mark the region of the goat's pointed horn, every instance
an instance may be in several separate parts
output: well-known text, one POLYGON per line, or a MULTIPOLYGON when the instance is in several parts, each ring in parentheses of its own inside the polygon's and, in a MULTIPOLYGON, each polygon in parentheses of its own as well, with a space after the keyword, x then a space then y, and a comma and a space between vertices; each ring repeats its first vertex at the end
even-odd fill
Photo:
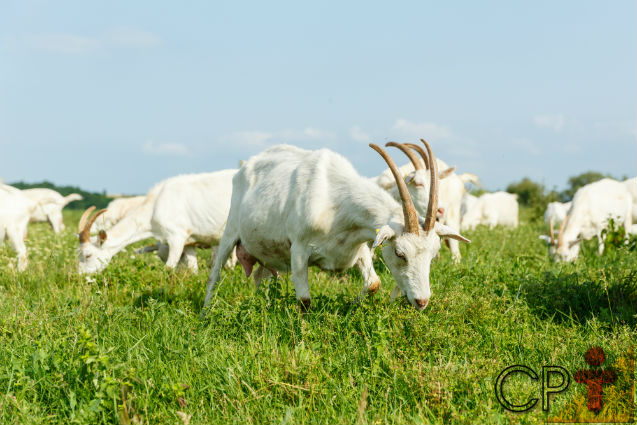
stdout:
POLYGON ((558 242, 557 246, 560 247, 562 246, 564 242, 563 237, 564 230, 567 222, 570 216, 568 215, 567 215, 561 224, 558 234, 558 242))
POLYGON ((78 233, 82 232, 85 226, 87 220, 90 215, 96 207, 95 206, 91 206, 84 212, 80 219, 78 226, 78 233))
POLYGON ((90 230, 92 226, 96 220, 99 216, 107 211, 107 209, 102 209, 95 214, 91 218, 86 224, 83 229, 79 232, 79 239, 81 243, 89 242, 90 240, 90 230))
POLYGON ((424 139, 420 139, 427 150, 430 166, 429 170, 430 172, 430 188, 429 201, 425 218, 425 231, 429 231, 433 229, 436 221, 438 206, 438 178, 437 163, 433 151, 428 143, 424 139))
POLYGON ((422 164, 415 153, 410 149, 403 144, 398 143, 394 142, 389 142, 384 146, 392 146, 397 148, 407 155, 413 165, 415 170, 419 170, 423 168, 422 164))
POLYGON ((418 216, 404 180, 392 158, 378 145, 371 143, 368 145, 380 154, 391 170, 397 185, 402 203, 404 218, 404 232, 409 233, 419 234, 418 216))
POLYGON ((419 145, 410 143, 405 143, 405 145, 418 152, 420 155, 422 159, 426 169, 428 170, 430 166, 429 167, 429 162, 427 154, 423 148, 419 145))
POLYGON ((554 222, 553 217, 550 217, 549 222, 550 243, 551 245, 555 245, 554 230, 554 222))

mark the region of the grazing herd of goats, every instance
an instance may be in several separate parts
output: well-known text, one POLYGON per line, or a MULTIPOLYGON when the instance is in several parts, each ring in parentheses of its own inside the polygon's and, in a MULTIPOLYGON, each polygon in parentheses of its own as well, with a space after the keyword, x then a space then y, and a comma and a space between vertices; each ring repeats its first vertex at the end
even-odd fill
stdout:
MULTIPOLYGON (((500 192, 474 197, 466 192, 465 183, 479 181, 474 174, 460 174, 436 157, 428 143, 421 138, 422 145, 390 142, 385 145, 400 149, 410 161, 399 168, 383 148, 370 143, 390 167, 376 178, 361 177, 347 159, 327 149, 310 151, 287 145, 274 146, 251 158, 239 168, 208 173, 176 176, 158 183, 144 196, 117 199, 91 217, 95 206, 86 210, 79 221, 79 272, 88 274, 103 270, 114 255, 132 243, 153 237, 158 243, 139 251, 156 251, 170 269, 182 264, 193 270, 197 269, 196 246, 212 247, 214 261, 206 291, 205 306, 209 305, 215 286, 219 281, 222 267, 240 262, 247 276, 253 275, 256 284, 280 272, 291 272, 297 298, 306 309, 310 303, 308 267, 314 265, 326 270, 341 270, 357 266, 364 280, 363 294, 376 292, 381 284, 372 262, 373 250, 381 245, 383 258, 397 283, 391 298, 404 294, 415 309, 424 310, 431 296, 429 273, 431 261, 437 255, 443 238, 456 261, 460 260, 459 242, 470 243, 459 232, 479 225, 516 227, 518 223, 518 206, 516 195, 500 192)), ((550 203, 544 218, 549 224, 549 235, 539 236, 549 244, 551 256, 557 261, 572 261, 577 258, 581 241, 595 237, 600 239, 610 217, 634 233, 637 219, 637 177, 621 182, 606 178, 580 188, 569 204, 550 203), (553 225, 562 222, 555 240, 553 225)), ((64 197, 49 189, 20 190, 0 183, 0 243, 7 237, 18 256, 18 271, 27 268, 26 232, 28 221, 48 221, 56 232, 64 228, 61 211, 69 202, 82 198, 75 194, 64 197)))

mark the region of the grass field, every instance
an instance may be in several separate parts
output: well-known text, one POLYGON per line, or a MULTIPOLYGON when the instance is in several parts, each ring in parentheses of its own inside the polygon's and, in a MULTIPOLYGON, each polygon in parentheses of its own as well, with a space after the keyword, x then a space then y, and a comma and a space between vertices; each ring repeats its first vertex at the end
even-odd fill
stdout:
MULTIPOLYGON (((595 242, 587 243, 577 264, 553 264, 537 235, 545 230, 540 224, 523 223, 517 230, 483 229, 465 233, 474 243, 462 247, 463 261, 454 265, 446 248, 431 269, 433 297, 425 312, 417 312, 403 301, 390 302, 389 295, 395 283, 379 258, 375 264, 384 285, 374 297, 355 303, 363 281, 355 269, 338 275, 311 269, 312 310, 305 315, 299 311, 288 275, 257 291, 239 267, 225 272, 207 319, 199 320, 208 272, 209 251, 199 251, 200 272, 168 271, 155 255, 132 255, 132 247, 117 255, 105 271, 89 279, 77 275, 75 228, 80 213, 65 212, 67 230, 56 237, 46 225, 30 225, 28 241, 30 263, 26 273, 16 274, 14 255, 6 245, 0 249, 0 423, 147 423, 151 424, 272 423, 374 424, 391 423, 541 423, 547 418, 539 406, 526 413, 510 413, 499 405, 494 392, 494 380, 505 367, 523 363, 539 373, 543 365, 561 365, 571 373, 588 367, 582 354, 594 344, 603 347, 607 354, 605 365, 618 367, 618 382, 605 392, 603 415, 625 414, 635 397, 634 370, 623 356, 637 340, 637 252, 614 250, 598 257, 595 242)), ((553 397, 550 414, 566 418, 585 413, 585 386, 572 382, 568 390, 553 397)), ((539 395, 541 384, 518 374, 507 383, 507 398, 522 402, 539 395)))

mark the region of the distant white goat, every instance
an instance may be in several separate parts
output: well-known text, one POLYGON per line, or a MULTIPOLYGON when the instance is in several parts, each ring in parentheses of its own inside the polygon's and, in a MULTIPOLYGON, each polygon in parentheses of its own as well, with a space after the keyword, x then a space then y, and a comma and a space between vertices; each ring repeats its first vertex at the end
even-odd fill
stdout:
POLYGON ((477 198, 474 206, 463 216, 462 223, 462 229, 473 229, 478 225, 483 224, 492 228, 498 225, 516 227, 518 226, 518 204, 516 195, 505 192, 496 192, 494 193, 486 193, 477 198))
POLYGON ((469 193, 466 193, 463 197, 461 205, 461 215, 463 218, 465 214, 474 207, 478 199, 479 198, 469 193))
POLYGON ((71 202, 83 199, 81 195, 75 193, 65 196, 63 196, 54 190, 46 188, 34 188, 22 190, 22 193, 39 205, 31 216, 30 222, 48 222, 51 226, 54 232, 58 233, 65 228, 63 221, 62 209, 71 202))
POLYGON ((631 195, 632 199, 632 220, 634 223, 637 222, 637 177, 633 177, 635 178, 627 179, 623 183, 626 187, 631 195))
POLYGON ((567 213, 571 206, 571 202, 562 203, 560 202, 550 202, 547 206, 544 216, 544 222, 548 224, 552 218, 555 224, 561 223, 566 217, 567 213))
POLYGON ((24 271, 27 266, 27 251, 25 243, 27 232, 27 226, 30 218, 33 214, 42 204, 53 200, 50 198, 43 198, 38 202, 31 200, 20 190, 0 183, 0 243, 8 239, 12 247, 16 252, 18 259, 18 271, 24 271))
POLYGON ((147 194, 142 204, 128 213, 108 231, 101 230, 93 242, 90 237, 90 229, 97 218, 107 210, 101 210, 88 221, 88 217, 93 209, 86 210, 80 222, 79 231, 80 246, 79 255, 79 273, 94 273, 104 269, 112 257, 128 245, 143 239, 155 237, 160 243, 144 251, 158 249, 158 253, 170 269, 176 267, 180 260, 193 270, 197 269, 195 245, 211 246, 217 244, 223 231, 229 210, 232 187, 232 178, 237 170, 224 170, 219 172, 176 176, 160 182, 147 194))
POLYGON ((626 229, 632 229, 632 198, 625 185, 614 180, 606 178, 582 187, 576 192, 566 218, 560 227, 557 242, 554 238, 553 223, 549 224, 549 236, 543 235, 539 237, 549 243, 551 256, 557 261, 575 261, 578 257, 581 241, 597 237, 599 254, 603 252, 604 246, 602 242, 601 233, 611 218, 626 229))
MULTIPOLYGON (((222 266, 234 247, 237 246, 237 255, 248 276, 256 262, 274 271, 291 271, 297 299, 308 309, 310 302, 308 267, 314 265, 327 270, 344 270, 355 265, 360 269, 364 282, 363 293, 376 292, 381 284, 374 270, 368 242, 373 241, 372 249, 383 244, 383 257, 397 284, 394 295, 403 292, 415 308, 424 309, 430 298, 429 271, 431 260, 440 249, 440 237, 449 237, 469 242, 450 228, 436 222, 438 182, 436 165, 431 167, 431 194, 426 218, 418 216, 401 173, 385 151, 374 144, 370 144, 385 160, 392 171, 400 192, 401 204, 393 199, 387 192, 370 180, 360 176, 346 158, 326 149, 310 151, 287 145, 275 146, 249 159, 238 172, 233 180, 232 200, 228 221, 219 246, 219 252, 208 281, 205 306, 209 306, 214 288, 219 281, 222 266)), ((434 158, 429 146, 429 157, 434 158)))
POLYGON ((125 197, 114 199, 107 205, 105 214, 104 212, 95 223, 96 228, 100 230, 108 230, 111 228, 131 211, 140 206, 144 201, 146 197, 144 196, 136 196, 132 197, 125 197))

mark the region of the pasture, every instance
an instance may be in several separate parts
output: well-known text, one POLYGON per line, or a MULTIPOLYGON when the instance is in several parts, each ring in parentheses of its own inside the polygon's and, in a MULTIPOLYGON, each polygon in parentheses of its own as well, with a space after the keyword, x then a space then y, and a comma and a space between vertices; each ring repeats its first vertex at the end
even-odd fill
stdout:
MULTIPOLYGON (((526 413, 510 413, 499 405, 494 392, 495 377, 507 366, 524 363, 538 372, 543 365, 560 365, 571 373, 587 367, 583 353, 594 344, 605 348, 610 364, 637 341, 637 253, 622 249, 609 250, 599 258, 594 240, 585 243, 577 264, 551 263, 544 243, 537 236, 547 230, 521 213, 521 225, 516 230, 479 228, 464 233, 473 243, 461 246, 462 262, 454 264, 446 247, 431 268, 433 298, 424 312, 419 312, 403 301, 390 302, 394 281, 379 257, 374 262, 383 284, 378 294, 355 303, 363 282, 357 270, 334 274, 310 270, 311 311, 300 313, 291 283, 286 274, 257 291, 238 265, 233 271, 225 270, 209 314, 203 321, 199 319, 209 270, 209 250, 198 250, 200 272, 168 271, 154 254, 133 255, 140 242, 116 255, 105 271, 90 278, 77 275, 76 232, 80 212, 64 211, 67 229, 57 236, 45 224, 29 225, 28 244, 30 265, 25 273, 16 273, 14 255, 6 245, 0 248, 0 424, 109 423, 121 424, 304 423, 336 424, 427 423, 543 423, 547 418, 539 406, 526 413)), ((557 414, 584 400, 585 386, 573 382, 567 391, 552 398, 551 414, 557 414)), ((636 395, 629 382, 620 382, 605 394, 605 410, 625 411, 625 393, 636 395)), ((516 377, 508 387, 510 399, 524 401, 539 394, 538 382, 516 377)))

